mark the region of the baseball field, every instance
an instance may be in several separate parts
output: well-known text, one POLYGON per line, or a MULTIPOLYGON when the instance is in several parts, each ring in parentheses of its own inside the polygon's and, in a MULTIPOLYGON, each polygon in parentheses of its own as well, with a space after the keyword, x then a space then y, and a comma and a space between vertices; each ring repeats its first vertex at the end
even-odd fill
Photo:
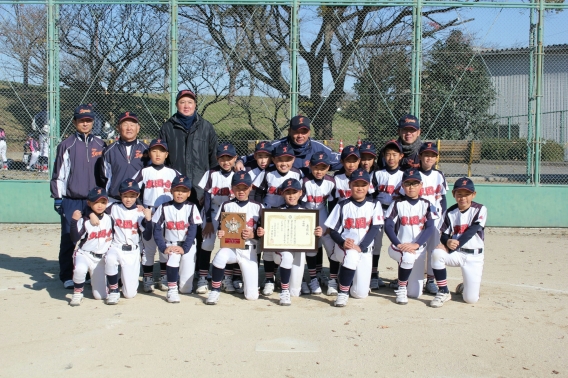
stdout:
MULTIPOLYGON (((59 225, 13 225, 3 224, 0 230, 0 377, 102 377, 196 376, 257 377, 329 377, 350 376, 405 377, 409 376, 466 377, 531 377, 568 376, 568 237, 568 229, 486 229, 486 254, 480 301, 474 305, 465 304, 453 289, 462 280, 459 268, 447 269, 453 299, 440 309, 429 308, 431 294, 410 300, 407 306, 395 305, 393 289, 382 288, 363 300, 350 299, 346 308, 332 307, 333 297, 313 296, 293 298, 291 307, 279 307, 277 293, 253 302, 246 301, 242 296, 222 293, 218 306, 205 306, 205 296, 183 295, 180 304, 167 304, 164 292, 140 293, 132 300, 122 299, 116 307, 92 299, 89 285, 81 307, 68 307, 71 290, 65 290, 57 278, 58 264, 59 225)), ((379 267, 381 277, 388 281, 396 279, 396 265, 384 248, 379 267)))

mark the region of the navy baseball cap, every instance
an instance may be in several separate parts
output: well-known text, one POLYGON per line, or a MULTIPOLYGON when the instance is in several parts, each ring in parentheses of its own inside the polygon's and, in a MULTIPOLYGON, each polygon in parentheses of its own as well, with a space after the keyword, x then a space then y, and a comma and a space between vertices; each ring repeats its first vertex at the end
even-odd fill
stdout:
POLYGON ((470 179, 466 177, 462 177, 462 178, 457 179, 454 184, 452 192, 459 189, 463 189, 467 190, 471 192, 475 192, 475 188, 474 184, 471 179, 470 179))
POLYGON ((103 188, 97 186, 90 190, 87 197, 88 201, 92 202, 93 203, 97 202, 99 199, 104 198, 108 200, 108 196, 107 191, 103 188))
POLYGON ((363 153, 374 155, 372 156, 377 156, 376 149, 373 143, 369 142, 363 141, 359 149, 360 154, 365 154, 363 153))
POLYGON ((347 157, 352 156, 352 155, 358 157, 356 158, 360 158, 360 153, 359 149, 355 146, 351 146, 346 146, 343 150, 341 154, 341 160, 345 160, 347 157))
POLYGON ((279 190, 280 188, 281 193, 283 193, 287 190, 293 189, 294 190, 302 190, 302 186, 300 182, 298 180, 294 179, 289 179, 285 181, 284 181, 280 187, 279 190))
POLYGON ((383 150, 386 149, 387 146, 391 146, 391 145, 398 149, 399 152, 402 153, 403 153, 403 148, 401 144, 398 140, 391 140, 384 144, 383 150))
POLYGON ((421 129, 420 128, 420 125, 418 120, 415 116, 410 114, 406 114, 399 119, 398 123, 398 127, 400 128, 411 127, 417 130, 421 129))
POLYGON ((233 157, 237 156, 237 154, 235 148, 231 143, 225 142, 220 144, 219 144, 217 148, 217 155, 216 153, 217 158, 221 157, 222 156, 228 156, 233 157))
POLYGON ((330 165, 330 159, 327 153, 323 151, 319 152, 313 153, 310 159, 310 163, 313 167, 314 166, 321 164, 330 165))
POLYGON ((421 154, 426 151, 430 151, 436 153, 437 156, 439 153, 436 144, 433 142, 426 142, 420 147, 419 154, 421 154))
POLYGON ((271 155, 273 151, 273 147, 271 142, 269 141, 262 141, 258 143, 257 143, 255 147, 255 153, 263 152, 271 155))
POLYGON ((271 156, 275 157, 288 156, 295 157, 292 147, 285 143, 281 143, 276 146, 276 148, 275 146, 271 156))
POLYGON ((402 182, 413 180, 421 182, 422 178, 418 169, 412 168, 405 171, 404 172, 402 178, 402 182))
POLYGON ((171 186, 171 190, 173 190, 178 187, 184 187, 190 190, 192 189, 192 183, 190 179, 186 176, 184 175, 180 175, 182 176, 177 176, 172 182, 171 186))
POLYGON ((370 184, 371 178, 369 173, 364 169, 358 169, 353 172, 349 178, 349 182, 351 183, 357 181, 364 181, 368 184, 370 184))
POLYGON ((181 90, 177 93, 176 100, 176 104, 182 97, 187 96, 191 98, 196 101, 196 95, 193 91, 189 90, 181 90))
POLYGON ((121 122, 128 120, 133 121, 136 123, 140 123, 136 114, 131 112, 125 112, 120 114, 118 120, 118 124, 123 123, 121 122))
POLYGON ((310 129, 311 122, 309 118, 308 118, 304 116, 298 115, 294 117, 290 120, 290 122, 289 127, 293 130, 298 130, 302 128, 310 129))
POLYGON ((94 119, 95 115, 92 106, 86 104, 82 104, 75 108, 74 113, 74 119, 77 120, 87 118, 94 119))
POLYGON ((236 186, 242 184, 243 184, 250 187, 252 184, 252 179, 250 175, 246 172, 244 171, 234 172, 231 182, 231 186, 236 186))
POLYGON ((130 178, 125 180, 120 184, 119 188, 119 192, 120 194, 124 194, 128 192, 140 193, 140 189, 138 183, 133 179, 130 178))
POLYGON ((154 147, 159 146, 163 147, 167 152, 168 150, 168 144, 162 139, 156 139, 152 140, 149 146, 149 150, 150 150, 154 147))

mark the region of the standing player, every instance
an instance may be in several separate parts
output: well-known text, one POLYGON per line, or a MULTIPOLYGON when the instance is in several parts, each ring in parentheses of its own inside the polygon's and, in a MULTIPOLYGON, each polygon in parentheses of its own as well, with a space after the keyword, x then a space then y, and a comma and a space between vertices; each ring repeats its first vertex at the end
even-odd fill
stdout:
POLYGON ((6 170, 8 169, 7 160, 7 156, 6 154, 7 150, 6 137, 5 130, 2 128, 0 128, 0 155, 2 166, 2 170, 6 170))
POLYGON ((192 187, 190 179, 186 176, 179 176, 174 178, 171 187, 173 200, 158 206, 154 214, 152 223, 154 239, 161 253, 167 256, 167 284, 168 288, 167 299, 168 303, 180 303, 179 293, 191 293, 193 285, 193 277, 195 270, 195 262, 196 248, 195 243, 197 231, 197 225, 202 223, 197 206, 188 201, 192 187))
MULTIPOLYGON (((144 207, 149 209, 154 213, 157 207, 164 203, 169 202, 172 198, 171 187, 174 180, 179 174, 174 169, 164 166, 168 153, 168 145, 162 139, 155 139, 150 142, 149 151, 151 165, 140 170, 133 178, 138 184, 141 191, 142 200, 144 207)), ((143 239, 142 263, 144 292, 152 292, 154 289, 153 268, 157 245, 153 236, 148 240, 143 239)), ((168 283, 166 273, 166 264, 168 257, 161 252, 159 256, 160 264, 160 281, 157 287, 163 291, 168 291, 168 283)))
MULTIPOLYGON (((371 179, 373 179, 373 174, 377 167, 376 162, 377 154, 376 149, 373 143, 369 142, 363 141, 359 149, 360 155, 361 157, 359 167, 360 168, 364 169, 371 175, 371 179)), ((373 185, 373 183, 370 184, 373 185)))
POLYGON ((350 184, 351 194, 350 198, 338 203, 332 211, 325 224, 331 231, 331 236, 336 244, 331 258, 342 265, 338 274, 339 290, 334 306, 341 307, 346 305, 350 294, 355 298, 364 298, 368 297, 372 265, 372 252, 374 240, 377 233, 383 225, 383 213, 381 207, 375 205, 373 201, 366 199, 370 184, 370 174, 363 169, 357 169, 350 175, 350 184))
POLYGON ((402 179, 402 185, 406 194, 392 203, 386 213, 385 231, 392 244, 388 247, 389 256, 398 262, 398 288, 395 292, 397 296, 396 303, 403 305, 407 304, 408 297, 419 298, 422 293, 424 274, 424 255, 425 244, 431 236, 434 228, 435 215, 431 211, 431 203, 419 197, 422 186, 421 176, 417 169, 410 169, 404 172, 402 179), (412 269, 416 263, 420 269, 412 269))
MULTIPOLYGON (((211 257, 211 253, 214 247, 215 241, 215 231, 218 227, 218 223, 214 217, 223 203, 234 197, 231 188, 231 182, 237 154, 234 146, 230 143, 225 142, 220 144, 217 148, 217 158, 218 166, 206 172, 199 183, 199 187, 204 190, 204 195, 203 212, 202 216, 206 222, 203 232, 203 241, 197 257, 199 276, 196 293, 201 294, 207 293, 208 288, 207 278, 211 257)), ((232 285, 233 271, 227 271, 226 288, 227 291, 235 291, 232 285)))
POLYGON ((456 292, 463 295, 465 303, 476 303, 479 299, 480 286, 484 262, 484 229, 487 218, 487 208, 481 204, 472 201, 476 195, 474 184, 470 179, 463 177, 455 182, 452 193, 457 203, 448 209, 441 231, 441 244, 432 252, 432 267, 439 289, 435 298, 431 301, 430 306, 435 308, 439 307, 452 298, 447 286, 446 275, 446 266, 461 267, 464 282, 457 285, 456 292))
POLYGON ((29 133, 27 140, 24 145, 24 154, 29 154, 29 160, 26 160, 28 164, 26 168, 28 170, 33 170, 38 160, 39 154, 40 153, 39 149, 39 145, 38 141, 34 139, 33 133, 29 133))
POLYGON ((107 298, 106 282, 105 275, 105 255, 108 250, 112 240, 112 230, 113 226, 110 216, 104 213, 108 202, 108 198, 105 188, 95 187, 88 193, 87 204, 92 212, 99 219, 98 226, 93 226, 89 221, 89 217, 82 214, 80 210, 76 210, 73 214, 70 227, 71 241, 79 244, 74 254, 74 268, 73 273, 74 291, 70 304, 72 306, 79 306, 83 298, 83 292, 87 273, 90 273, 92 292, 95 299, 99 300, 107 298))
MULTIPOLYGON (((139 185, 132 179, 127 179, 120 184, 119 191, 122 202, 116 202, 110 205, 105 212, 110 215, 114 225, 113 230, 114 236, 110 247, 105 257, 105 272, 109 289, 109 293, 106 304, 111 305, 117 304, 120 298, 120 294, 118 286, 118 267, 121 267, 122 292, 124 297, 128 299, 132 298, 137 294, 140 265, 140 253, 139 248, 140 236, 152 218, 151 209, 144 209, 142 213, 137 207, 136 201, 140 193, 139 185)), ((147 230, 152 230, 150 225, 147 230)))
MULTIPOLYGON (((246 213, 246 227, 242 232, 241 236, 245 241, 245 246, 243 249, 237 248, 221 248, 216 254, 212 264, 212 288, 206 301, 206 305, 216 305, 220 297, 221 283, 225 268, 227 264, 233 264, 238 265, 242 275, 242 291, 247 300, 254 300, 258 299, 258 286, 257 237, 256 232, 260 219, 260 212, 263 207, 260 203, 249 200, 250 193, 252 185, 252 179, 248 173, 240 171, 234 174, 231 181, 232 188, 235 198, 222 204, 221 208, 215 215, 218 223, 222 213, 227 212, 246 213)), ((220 238, 225 236, 224 231, 219 229, 216 235, 220 238)))
POLYGON ((324 152, 312 154, 310 161, 310 173, 303 180, 302 190, 304 195, 302 199, 302 206, 307 209, 312 210, 319 210, 319 226, 321 226, 324 235, 320 240, 320 244, 317 253, 311 252, 306 253, 306 261, 310 278, 309 283, 302 283, 302 294, 320 294, 322 293, 319 281, 317 275, 322 273, 322 266, 323 254, 322 247, 325 248, 328 256, 332 253, 334 245, 325 225, 325 222, 328 216, 328 205, 333 209, 335 197, 335 181, 332 176, 326 175, 330 167, 330 163, 329 156, 324 152))
MULTIPOLYGON (((255 147, 255 151, 253 156, 255 160, 250 160, 244 165, 246 172, 248 172, 253 182, 259 174, 265 170, 271 163, 271 159, 273 150, 272 144, 267 141, 263 141, 258 143, 255 147)), ((253 189, 250 194, 251 198, 249 199, 254 199, 255 190, 253 189)))

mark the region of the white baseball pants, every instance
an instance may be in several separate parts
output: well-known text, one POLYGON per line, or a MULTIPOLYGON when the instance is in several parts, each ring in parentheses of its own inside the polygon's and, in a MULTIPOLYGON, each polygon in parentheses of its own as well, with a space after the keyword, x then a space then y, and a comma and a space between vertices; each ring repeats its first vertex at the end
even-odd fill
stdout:
POLYGON ((282 268, 291 269, 291 274, 289 286, 290 295, 294 297, 300 296, 305 264, 305 252, 263 252, 263 259, 267 261, 273 261, 282 268))
POLYGON ((122 245, 115 244, 113 243, 109 249, 105 256, 105 274, 111 276, 118 274, 118 267, 121 266, 122 292, 124 297, 128 299, 136 296, 139 284, 140 262, 140 255, 138 245, 132 247, 131 251, 122 251, 122 245))
MULTIPOLYGON (((350 290, 350 294, 353 298, 360 299, 366 298, 369 294, 371 274, 372 272, 372 252, 364 253, 359 252, 353 249, 343 250, 335 243, 334 254, 330 258, 341 263, 342 266, 355 271, 355 275, 350 290)), ((369 248, 373 250, 372 244, 369 248)))
POLYGON ((402 269, 412 269, 407 285, 407 296, 413 298, 418 298, 422 295, 424 278, 425 261, 426 253, 424 253, 425 248, 421 247, 414 253, 403 252, 391 244, 388 249, 389 256, 397 262, 402 269))
POLYGON ((0 163, 4 163, 7 162, 7 154, 6 156, 7 149, 7 145, 5 140, 0 140, 0 156, 2 160, 0 163))
POLYGON ((242 249, 222 248, 218 251, 213 260, 213 264, 216 268, 225 269, 226 265, 237 263, 241 270, 243 281, 244 296, 248 300, 257 300, 259 295, 258 284, 258 273, 257 250, 257 245, 253 245, 246 249, 242 249))
MULTIPOLYGON (((153 234, 150 240, 142 239, 143 250, 142 255, 142 265, 147 266, 152 266, 154 265, 156 250, 157 252, 157 247, 153 234)), ((163 263, 168 261, 168 257, 161 252, 159 252, 159 262, 163 263)))
MULTIPOLYGON (((192 292, 196 260, 196 246, 193 244, 188 253, 182 255, 176 254, 165 255, 160 252, 160 259, 162 255, 167 259, 167 266, 179 268, 179 279, 178 288, 180 293, 188 294, 192 292)), ((177 245, 177 243, 166 243, 167 246, 177 245)))
POLYGON ((463 279, 463 298, 466 303, 474 303, 478 302, 479 298, 481 280, 484 262, 484 254, 473 254, 457 251, 450 254, 441 249, 434 249, 432 256, 432 265, 433 269, 443 269, 447 266, 454 267, 461 267, 463 279))
POLYGON ((93 297, 98 300, 105 299, 107 298, 107 289, 105 271, 105 258, 97 258, 90 253, 85 251, 77 250, 74 254, 74 259, 73 282, 80 284, 85 282, 87 273, 89 272, 91 277, 91 284, 93 297))

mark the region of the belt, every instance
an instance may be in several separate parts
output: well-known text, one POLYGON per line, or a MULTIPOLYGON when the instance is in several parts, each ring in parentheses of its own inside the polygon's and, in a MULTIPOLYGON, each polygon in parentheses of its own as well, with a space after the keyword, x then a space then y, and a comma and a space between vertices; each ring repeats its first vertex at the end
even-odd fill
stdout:
MULTIPOLYGON (((185 242, 186 241, 167 241, 167 243, 172 244, 176 244, 178 246, 183 246, 185 242)), ((195 239, 192 244, 195 245, 195 239)))
POLYGON ((477 249, 472 249, 460 248, 455 251, 457 251, 462 252, 470 254, 482 254, 483 252, 483 248, 477 249))
POLYGON ((138 246, 136 246, 125 244, 121 246, 123 252, 124 251, 132 251, 134 247, 135 248, 138 246))
POLYGON ((104 254, 105 253, 99 254, 93 252, 89 252, 90 254, 96 258, 100 258, 99 259, 103 258, 104 254))

